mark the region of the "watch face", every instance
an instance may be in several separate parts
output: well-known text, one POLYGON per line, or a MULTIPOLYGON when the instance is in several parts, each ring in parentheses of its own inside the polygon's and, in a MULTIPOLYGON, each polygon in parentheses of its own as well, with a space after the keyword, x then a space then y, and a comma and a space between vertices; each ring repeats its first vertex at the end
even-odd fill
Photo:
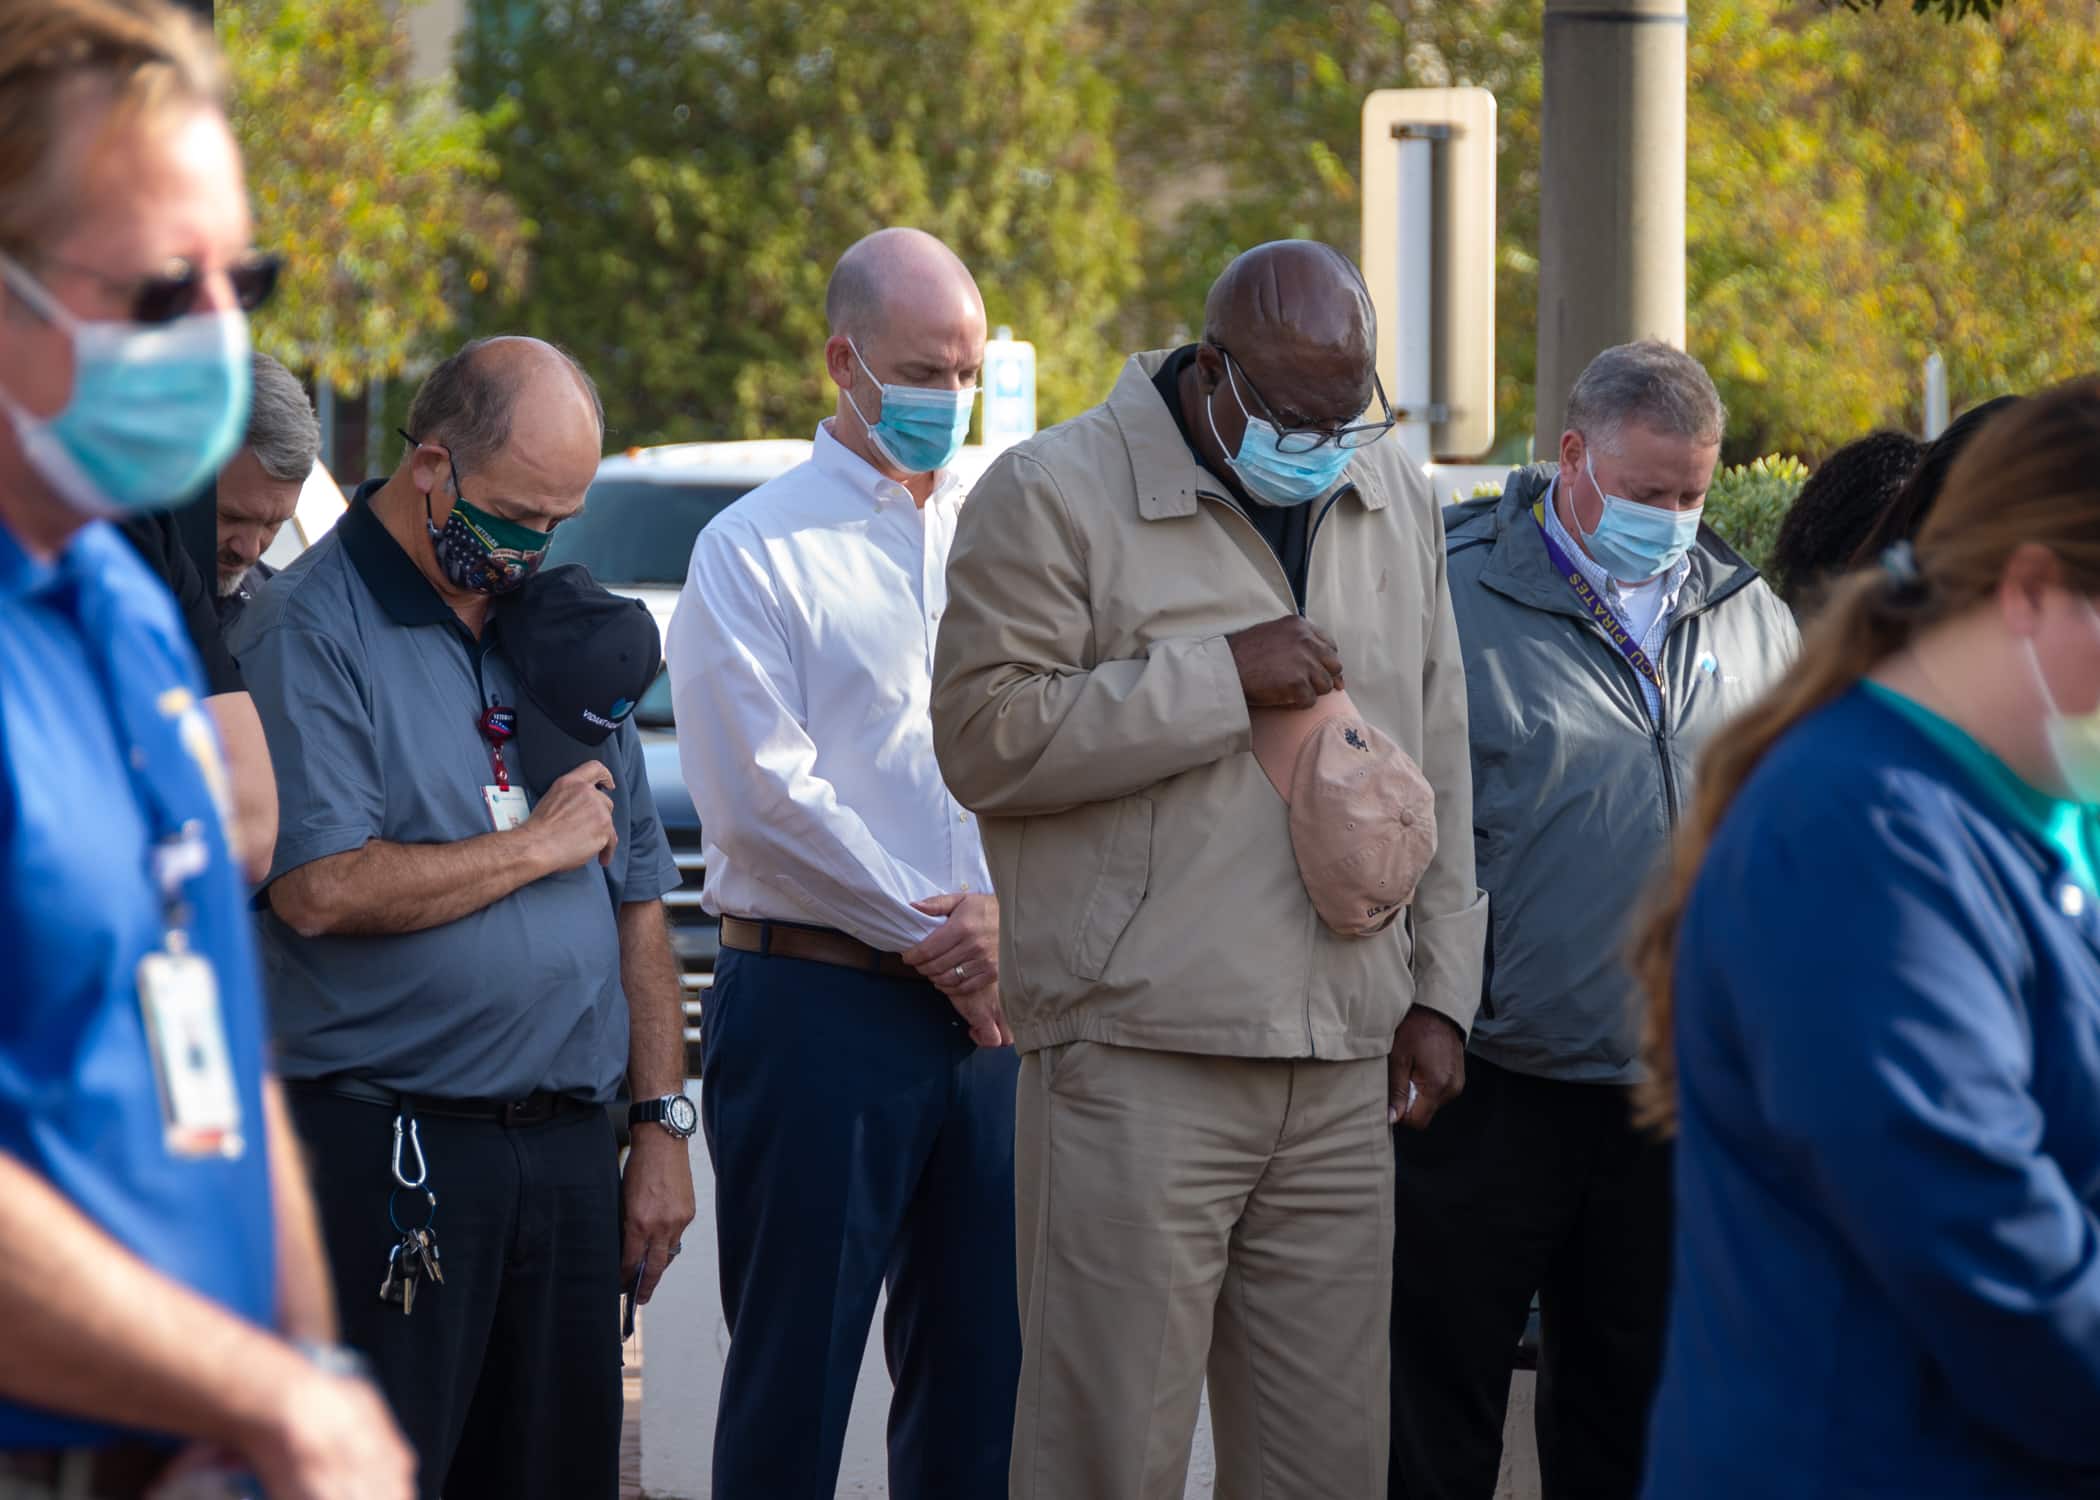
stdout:
POLYGON ((677 1095, 668 1100, 667 1122, 679 1135, 689 1135, 695 1131, 698 1123, 696 1107, 691 1099, 683 1095, 677 1095))

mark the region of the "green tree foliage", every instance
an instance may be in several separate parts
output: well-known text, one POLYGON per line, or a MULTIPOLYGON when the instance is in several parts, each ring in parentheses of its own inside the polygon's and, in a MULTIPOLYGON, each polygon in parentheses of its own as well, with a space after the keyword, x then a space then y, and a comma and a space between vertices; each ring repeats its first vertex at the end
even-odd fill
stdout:
MULTIPOLYGON (((2100 14, 2089 0, 1927 0, 1915 8, 1957 21, 1946 27, 1801 0, 1699 0, 1691 6, 1687 223, 1689 344, 1712 368, 1733 413, 1729 453, 1822 452, 1879 425, 1915 426, 1920 363, 1935 348, 1946 356, 1957 405, 2066 375, 2093 362, 2090 330, 2100 325, 2100 182, 2090 147, 2100 115, 2100 14)), ((1355 249, 1360 215, 1356 178, 1362 95, 1377 87, 1483 85, 1498 96, 1497 423, 1506 459, 1530 432, 1534 402, 1540 150, 1541 8, 1536 0, 1419 0, 1414 5, 1347 0, 1264 0, 1228 8, 1187 0, 1096 0, 1093 27, 1120 88, 1119 161, 1145 216, 1144 284, 1125 321, 1130 343, 1163 342, 1196 324, 1206 283, 1238 248, 1299 233, 1355 249)))
POLYGON ((537 248, 529 288, 480 312, 481 323, 556 338, 583 359, 603 388, 614 443, 806 433, 834 401, 822 367, 823 293, 831 262, 858 236, 888 224, 913 224, 944 237, 976 272, 992 319, 1041 344, 1040 406, 1050 421, 1101 398, 1118 362, 1108 328, 1130 285, 1134 225, 1122 208, 1109 130, 1113 102, 1106 82, 1075 54, 1068 0, 977 0, 962 6, 899 0, 751 0, 729 8, 698 0, 480 0, 461 69, 476 107, 510 106, 495 140, 503 186, 535 224, 537 248))
POLYGON ((257 242, 286 256, 286 269, 277 297, 257 321, 257 343, 295 369, 352 390, 429 357, 475 295, 516 282, 523 268, 523 240, 515 216, 489 186, 495 163, 482 146, 483 120, 454 106, 449 88, 411 83, 406 33, 387 7, 365 0, 218 0, 216 22, 233 77, 233 125, 243 150, 257 221, 257 242))
POLYGON ((1193 334, 1209 284, 1234 254, 1269 239, 1303 236, 1357 251, 1361 209, 1357 180, 1363 99, 1376 88, 1478 85, 1499 98, 1498 155, 1497 376, 1501 432, 1526 432, 1534 368, 1540 79, 1538 0, 1444 0, 1407 6, 1388 0, 1276 0, 1222 7, 1199 0, 1095 0, 1092 23, 1103 66, 1118 83, 1117 159, 1145 222, 1141 285, 1125 312, 1123 335, 1132 346, 1162 344, 1193 334))
POLYGON ((2024 0, 1992 21, 1921 27, 1902 18, 1801 10, 1774 0, 1701 0, 1692 35, 1688 226, 1691 344, 1710 364, 1732 409, 1732 448, 1823 452, 1879 425, 1916 426, 1922 362, 1935 349, 1945 356, 1956 409, 2005 390, 2027 390, 2091 367, 2100 312, 2100 186, 2092 146, 2100 115, 2100 13, 2086 0, 2024 0))

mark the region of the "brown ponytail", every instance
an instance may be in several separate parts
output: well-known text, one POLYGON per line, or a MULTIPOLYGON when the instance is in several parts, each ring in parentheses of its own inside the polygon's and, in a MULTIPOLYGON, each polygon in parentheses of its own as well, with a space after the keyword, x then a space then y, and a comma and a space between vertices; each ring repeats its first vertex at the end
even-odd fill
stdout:
POLYGON ((1995 418, 1960 457, 1912 552, 1897 549, 1884 564, 1843 578, 1803 639, 1801 657, 1784 678, 1708 747, 1700 761, 1696 793, 1656 888, 1635 926, 1629 963, 1647 1004, 1643 1051, 1647 1069, 1638 1111, 1642 1122, 1668 1132, 1676 1125, 1677 1103, 1672 986, 1681 920, 1711 841, 1735 798, 1767 753, 1795 724, 1841 696, 1929 627, 1959 615, 1992 597, 2015 550, 2037 542, 2056 554, 2069 588, 2100 595, 2100 377, 2084 377, 2024 402, 1995 418))

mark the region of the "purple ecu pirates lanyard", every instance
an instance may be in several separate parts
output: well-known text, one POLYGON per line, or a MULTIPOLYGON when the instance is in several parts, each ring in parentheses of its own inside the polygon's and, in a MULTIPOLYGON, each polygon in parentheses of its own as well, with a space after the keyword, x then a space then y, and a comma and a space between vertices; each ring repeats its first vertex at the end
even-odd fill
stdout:
POLYGON ((1658 666, 1643 648, 1621 624, 1581 571, 1555 541, 1545 522, 1544 501, 1534 505, 1533 514, 1549 557, 1556 571, 1567 580, 1594 620, 1603 627, 1608 638, 1626 659, 1656 690, 1661 700, 1667 700, 1667 687, 1658 666))

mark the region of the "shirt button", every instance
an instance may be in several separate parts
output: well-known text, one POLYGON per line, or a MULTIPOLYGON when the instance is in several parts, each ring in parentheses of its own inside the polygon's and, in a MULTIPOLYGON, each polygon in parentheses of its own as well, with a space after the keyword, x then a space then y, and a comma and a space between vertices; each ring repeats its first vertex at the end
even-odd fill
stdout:
POLYGON ((143 748, 138 746, 133 746, 129 753, 129 762, 134 771, 143 772, 147 769, 148 761, 147 755, 143 748))
POLYGON ((960 892, 966 894, 971 892, 971 882, 965 880, 960 883, 959 888, 960 892))
POLYGON ((2080 916, 2086 905, 2085 893, 2079 885, 2067 883, 2059 892, 2059 906, 2064 915, 2074 918, 2080 916))
POLYGON ((961 824, 967 824, 969 820, 969 816, 966 812, 958 813, 958 822, 961 824))

